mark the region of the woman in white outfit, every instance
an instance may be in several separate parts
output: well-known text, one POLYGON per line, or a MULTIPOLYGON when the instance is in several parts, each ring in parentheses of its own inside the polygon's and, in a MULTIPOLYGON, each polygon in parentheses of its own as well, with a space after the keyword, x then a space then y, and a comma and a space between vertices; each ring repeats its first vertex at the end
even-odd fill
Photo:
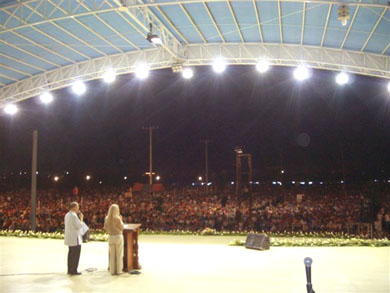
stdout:
POLYGON ((120 216, 119 207, 117 204, 112 204, 109 209, 108 214, 105 219, 104 226, 105 231, 109 234, 108 242, 109 244, 109 270, 112 275, 121 274, 123 269, 123 236, 122 232, 123 232, 124 225, 122 221, 122 217, 120 216))

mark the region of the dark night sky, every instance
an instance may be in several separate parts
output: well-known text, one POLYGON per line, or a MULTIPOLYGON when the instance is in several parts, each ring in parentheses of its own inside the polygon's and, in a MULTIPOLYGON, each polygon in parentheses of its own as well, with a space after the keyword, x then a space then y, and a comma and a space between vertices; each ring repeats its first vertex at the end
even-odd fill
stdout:
POLYGON ((239 145, 253 155, 256 178, 277 178, 281 154, 287 178, 338 178, 341 168, 341 157, 340 146, 344 145, 346 168, 350 177, 359 178, 390 177, 390 96, 386 90, 387 80, 358 76, 353 76, 353 83, 342 88, 335 85, 333 72, 314 70, 312 78, 302 83, 296 82, 292 76, 292 68, 276 67, 262 77, 250 66, 231 66, 223 74, 217 75, 208 67, 198 67, 192 81, 184 80, 169 69, 152 71, 148 80, 138 81, 131 75, 120 76, 114 84, 109 86, 98 80, 87 83, 88 91, 83 97, 74 96, 68 88, 53 92, 56 100, 49 106, 41 105, 36 98, 19 103, 20 112, 13 117, 0 115, 0 172, 30 170, 31 160, 31 134, 33 129, 39 129, 39 171, 44 172, 61 172, 68 170, 81 173, 90 172, 104 176, 131 176, 135 178, 148 169, 148 135, 140 127, 151 124, 160 126, 155 135, 155 170, 165 178, 182 181, 190 181, 202 173, 204 153, 200 139, 210 138, 210 168, 215 177, 234 173, 234 147, 239 145), (307 148, 299 145, 298 136, 306 132, 311 139, 307 148))

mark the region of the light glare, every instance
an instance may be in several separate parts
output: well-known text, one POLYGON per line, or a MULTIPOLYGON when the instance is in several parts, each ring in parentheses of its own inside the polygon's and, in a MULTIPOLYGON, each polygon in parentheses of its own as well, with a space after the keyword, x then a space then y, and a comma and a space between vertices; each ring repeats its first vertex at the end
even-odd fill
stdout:
POLYGON ((151 39, 151 42, 155 44, 162 45, 162 40, 161 38, 157 36, 153 36, 151 39))
POLYGON ((78 80, 74 82, 72 86, 72 90, 75 94, 80 95, 84 94, 86 92, 86 88, 85 83, 80 80, 78 80))
POLYGON ((217 57, 219 58, 216 58, 213 64, 213 70, 217 73, 223 73, 221 72, 225 71, 226 67, 226 63, 224 59, 221 57, 217 57))
POLYGON ((4 112, 9 115, 13 115, 17 113, 18 111, 18 109, 16 105, 12 104, 9 104, 4 107, 4 112))
POLYGON ((390 83, 389 81, 387 88, 390 94, 390 83))
POLYGON ((40 99, 43 104, 48 104, 52 102, 53 101, 53 97, 51 93, 49 92, 45 92, 40 95, 40 99))
POLYGON ((103 77, 104 82, 109 83, 111 83, 115 81, 116 79, 116 74, 114 70, 113 69, 109 69, 104 72, 103 77))
POLYGON ((193 70, 190 68, 184 68, 182 72, 182 76, 186 79, 189 79, 193 77, 193 70))
POLYGON ((263 73, 264 73, 269 70, 269 63, 268 61, 263 59, 264 60, 260 60, 256 65, 256 68, 258 72, 263 73))
POLYGON ((295 69, 294 74, 295 79, 299 80, 297 81, 302 81, 308 79, 309 77, 309 72, 308 68, 304 65, 301 64, 295 69))
POLYGON ((135 73, 136 77, 142 80, 142 79, 146 79, 149 75, 149 66, 147 64, 141 63, 140 64, 139 63, 135 69, 135 73))
POLYGON ((348 73, 347 75, 345 72, 341 72, 339 73, 338 73, 336 77, 336 81, 339 85, 343 85, 348 83, 349 79, 348 73))

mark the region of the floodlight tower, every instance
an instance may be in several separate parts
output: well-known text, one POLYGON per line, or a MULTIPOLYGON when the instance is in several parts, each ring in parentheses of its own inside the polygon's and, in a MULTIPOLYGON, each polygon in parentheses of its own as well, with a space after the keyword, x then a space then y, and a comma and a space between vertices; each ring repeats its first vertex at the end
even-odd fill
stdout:
POLYGON ((209 139, 204 139, 206 140, 200 140, 202 141, 200 142, 205 144, 205 172, 206 190, 206 195, 208 195, 208 185, 209 181, 208 174, 208 145, 210 141, 209 139))
POLYGON ((159 129, 158 128, 158 126, 150 126, 146 127, 142 127, 143 130, 148 130, 149 132, 149 175, 149 185, 152 186, 153 182, 153 145, 152 141, 153 135, 153 130, 159 129))
POLYGON ((248 181, 243 183, 247 183, 249 187, 249 194, 251 194, 252 174, 252 156, 251 154, 247 154, 243 152, 242 148, 238 147, 234 150, 236 154, 236 183, 235 181, 236 187, 236 195, 237 199, 240 195, 241 197, 242 187, 242 179, 243 175, 247 175, 247 177, 248 181), (246 172, 242 170, 243 161, 246 160, 248 168, 246 172))

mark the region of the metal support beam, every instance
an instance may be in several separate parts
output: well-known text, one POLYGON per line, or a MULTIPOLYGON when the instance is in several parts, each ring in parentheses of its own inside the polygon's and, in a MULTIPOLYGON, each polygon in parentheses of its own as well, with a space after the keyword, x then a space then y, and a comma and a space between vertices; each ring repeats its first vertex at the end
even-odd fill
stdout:
POLYGON ((326 21, 324 28, 320 46, 323 47, 324 42, 326 34, 328 27, 330 16, 331 11, 333 6, 334 5, 330 4, 328 10, 326 21))
MULTIPOLYGON (((348 37, 354 23, 354 22, 359 10, 359 5, 355 10, 352 18, 346 33, 342 43, 340 47, 342 49, 343 49, 346 41, 348 37)), ((362 0, 358 0, 360 1, 362 0)))
POLYGON ((383 10, 374 26, 371 30, 371 31, 365 42, 362 47, 360 51, 364 51, 373 34, 374 34, 379 24, 383 18, 385 13, 386 13, 386 9, 383 9, 383 10))
POLYGON ((304 36, 305 24, 306 8, 306 2, 303 3, 302 19, 301 34, 300 42, 301 46, 303 44, 304 36))
POLYGON ((214 26, 217 31, 219 36, 221 39, 223 43, 225 43, 225 39, 216 22, 213 15, 212 14, 206 2, 203 2, 204 8, 205 6, 206 11, 214 26))
MULTIPOLYGON (((183 65, 194 66, 211 65, 216 57, 222 54, 228 64, 255 65, 260 57, 266 58, 272 65, 281 66, 296 66, 304 60, 307 65, 314 68, 337 71, 341 70, 352 73, 385 78, 390 78, 389 56, 369 53, 319 47, 292 45, 248 43, 242 44, 227 43, 222 46, 218 44, 196 44, 184 46, 186 57, 183 61, 183 65)), ((176 58, 164 50, 158 48, 141 51, 135 51, 114 55, 106 56, 69 65, 50 71, 44 72, 0 88, 0 106, 10 102, 18 102, 39 95, 43 88, 58 89, 71 85, 74 80, 78 78, 86 81, 100 78, 105 68, 109 65, 119 74, 125 74, 133 72, 140 59, 146 60, 152 69, 157 69, 170 67, 177 62, 176 58)))
POLYGON ((231 3, 230 0, 228 0, 227 3, 228 6, 234 22, 238 33, 241 41, 242 42, 244 43, 245 41, 244 39, 239 25, 234 11, 231 3))
MULTIPOLYGON (((375 0, 364 2, 356 2, 356 0, 293 0, 282 0, 282 2, 290 2, 323 4, 345 5, 352 6, 363 6, 368 7, 385 8, 389 6, 385 1, 375 1, 375 0)), ((206 2, 211 3, 226 2, 226 0, 178 0, 172 1, 167 0, 163 1, 152 1, 143 3, 139 1, 135 1, 128 7, 146 7, 161 6, 182 4, 201 3, 206 2)), ((18 0, 17 3, 6 5, 0 8, 0 10, 5 9, 7 10, 23 6, 21 5, 29 4, 40 1, 46 2, 50 0, 18 0)), ((247 2, 251 0, 230 0, 233 2, 247 2)), ((280 0, 261 0, 264 2, 276 2, 280 0)), ((76 0, 79 2, 86 2, 92 0, 76 0)), ((72 14, 77 8, 69 11, 69 14, 72 14)))
POLYGON ((283 45, 283 38, 282 21, 281 4, 280 0, 278 0, 277 5, 278 3, 278 9, 279 25, 280 41, 283 45))
POLYGON ((165 20, 165 21, 169 23, 172 28, 180 37, 185 43, 186 44, 188 44, 189 43, 187 39, 185 37, 179 30, 171 20, 162 9, 158 6, 155 7, 163 17, 165 20))
POLYGON ((257 3, 256 0, 253 0, 253 4, 255 12, 257 24, 258 25, 258 29, 261 43, 262 42, 264 42, 263 37, 261 23, 260 17, 258 11, 257 3))
POLYGON ((185 5, 180 4, 179 5, 191 23, 195 29, 196 30, 203 41, 205 43, 207 43, 207 40, 199 29, 197 25, 195 23, 193 19, 187 10, 184 6, 185 5))

